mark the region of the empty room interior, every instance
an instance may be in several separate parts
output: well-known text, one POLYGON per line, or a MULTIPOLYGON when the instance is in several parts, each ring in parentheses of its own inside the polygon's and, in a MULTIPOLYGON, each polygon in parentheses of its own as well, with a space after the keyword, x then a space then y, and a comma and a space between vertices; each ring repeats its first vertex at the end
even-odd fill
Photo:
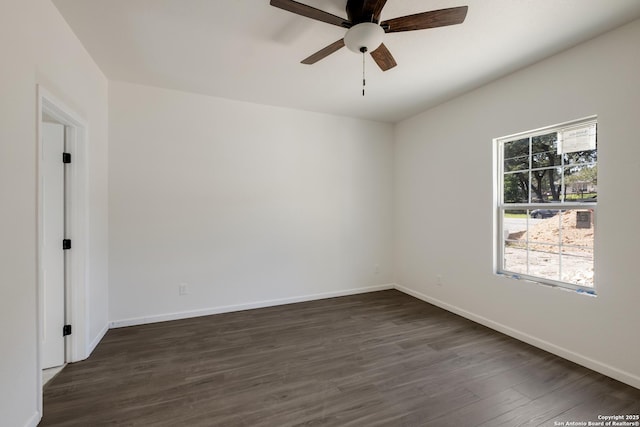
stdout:
POLYGON ((0 426, 415 426, 640 426, 640 281, 638 272, 640 145, 640 2, 636 0, 233 0, 3 0, 0 6, 0 154, 2 215, 0 426))

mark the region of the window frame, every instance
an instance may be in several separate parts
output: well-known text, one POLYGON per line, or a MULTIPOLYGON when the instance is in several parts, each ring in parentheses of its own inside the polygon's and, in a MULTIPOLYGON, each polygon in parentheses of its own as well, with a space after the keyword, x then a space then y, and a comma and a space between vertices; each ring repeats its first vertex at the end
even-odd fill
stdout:
MULTIPOLYGON (((596 284, 594 279, 592 287, 542 277, 533 275, 510 271, 505 268, 505 252, 506 240, 504 236, 504 212, 511 210, 557 209, 562 210, 591 210, 594 230, 593 253, 593 269, 595 278, 595 266, 597 215, 597 200, 593 202, 568 202, 563 199, 556 202, 504 203, 504 183, 505 171, 504 144, 510 142, 529 138, 530 143, 532 138, 554 132, 558 133, 569 128, 596 124, 596 153, 598 149, 597 132, 598 121, 596 115, 588 117, 515 134, 505 136, 494 139, 494 160, 495 186, 494 209, 496 229, 494 241, 494 251, 496 255, 494 273, 516 279, 522 279, 540 284, 572 290, 596 296, 596 284)), ((529 151, 529 167, 521 171, 530 173, 537 170, 568 167, 561 155, 561 165, 538 167, 533 167, 531 151, 529 151)), ((562 244, 560 241, 559 245, 559 278, 562 278, 562 244)), ((561 178, 561 194, 565 194, 564 172, 561 178)), ((529 180, 529 192, 528 199, 532 200, 531 187, 531 174, 529 180)), ((583 164, 598 166, 599 158, 594 162, 590 162, 583 164)), ((530 217, 527 212, 527 228, 528 230, 530 217)), ((529 263, 527 253, 527 271, 529 263)))

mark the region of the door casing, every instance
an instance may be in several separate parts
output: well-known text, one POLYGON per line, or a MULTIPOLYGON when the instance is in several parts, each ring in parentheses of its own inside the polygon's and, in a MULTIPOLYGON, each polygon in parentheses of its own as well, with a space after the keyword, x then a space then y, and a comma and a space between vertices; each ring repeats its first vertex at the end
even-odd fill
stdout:
MULTIPOLYGON (((45 114, 66 127, 66 151, 72 154, 72 162, 66 166, 66 238, 72 239, 72 248, 65 256, 65 324, 72 324, 72 334, 66 337, 65 350, 65 360, 70 363, 88 358, 88 339, 86 291, 88 236, 88 185, 87 142, 88 126, 82 118, 41 85, 37 85, 37 160, 42 152, 42 132, 41 128, 45 114)), ((38 409, 42 417, 42 385, 41 340, 43 324, 43 297, 42 258, 43 242, 42 238, 43 204, 41 187, 42 169, 39 160, 37 166, 37 279, 36 302, 37 324, 36 345, 37 353, 36 362, 38 409)))

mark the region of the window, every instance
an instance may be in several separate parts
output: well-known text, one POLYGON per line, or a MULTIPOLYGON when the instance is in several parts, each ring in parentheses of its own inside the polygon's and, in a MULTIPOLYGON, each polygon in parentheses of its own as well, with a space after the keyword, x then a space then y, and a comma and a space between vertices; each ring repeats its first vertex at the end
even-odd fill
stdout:
POLYGON ((595 117, 497 139, 496 138, 498 191, 497 198, 498 235, 497 239, 498 273, 594 294, 594 237, 597 200, 597 126, 595 117))

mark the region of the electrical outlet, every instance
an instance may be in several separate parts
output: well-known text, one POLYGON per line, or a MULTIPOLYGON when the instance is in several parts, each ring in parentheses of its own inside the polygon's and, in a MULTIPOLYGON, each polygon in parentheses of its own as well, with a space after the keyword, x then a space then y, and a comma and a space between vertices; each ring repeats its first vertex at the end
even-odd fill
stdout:
POLYGON ((443 286, 443 282, 442 275, 437 275, 436 278, 436 285, 439 286, 443 286))
POLYGON ((180 296, 183 296, 188 295, 188 285, 185 283, 180 283, 178 286, 178 291, 180 296))

